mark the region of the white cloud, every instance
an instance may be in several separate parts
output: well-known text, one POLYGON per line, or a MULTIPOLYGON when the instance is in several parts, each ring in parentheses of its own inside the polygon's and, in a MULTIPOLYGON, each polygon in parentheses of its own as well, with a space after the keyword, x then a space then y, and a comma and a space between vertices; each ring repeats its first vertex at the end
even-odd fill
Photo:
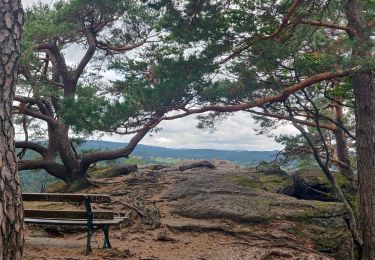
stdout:
POLYGON ((24 7, 26 8, 30 7, 34 4, 39 2, 47 4, 50 4, 54 2, 54 0, 23 0, 21 1, 24 7))
MULTIPOLYGON (((217 125, 217 131, 211 133, 196 128, 197 122, 193 116, 171 121, 162 122, 160 126, 164 129, 157 133, 145 137, 141 143, 151 145, 178 148, 202 148, 225 149, 231 150, 235 149, 246 150, 274 150, 283 148, 271 138, 263 135, 256 135, 254 129, 255 123, 248 113, 239 112, 217 125)), ((279 128, 274 132, 277 134, 285 133, 296 134, 297 132, 292 125, 288 125, 279 128)), ((131 137, 111 136, 104 136, 103 140, 122 142, 128 142, 131 137)))

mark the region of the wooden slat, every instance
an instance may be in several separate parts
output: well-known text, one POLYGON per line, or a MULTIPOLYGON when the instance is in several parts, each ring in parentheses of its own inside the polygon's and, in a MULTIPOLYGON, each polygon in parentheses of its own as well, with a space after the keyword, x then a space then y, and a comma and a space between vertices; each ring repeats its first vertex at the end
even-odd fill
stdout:
MULTIPOLYGON (((56 210, 47 210, 29 209, 25 209, 25 218, 35 218, 56 219, 85 219, 87 218, 86 211, 56 210)), ((111 220, 114 219, 114 215, 113 211, 93 211, 93 219, 111 220)))
POLYGON ((76 202, 83 203, 85 197, 89 197, 90 198, 92 203, 110 203, 111 201, 110 196, 106 195, 96 194, 78 194, 58 193, 22 193, 23 201, 35 201, 56 202, 76 202))
MULTIPOLYGON (((79 226, 86 225, 88 221, 84 220, 74 220, 54 219, 45 219, 29 218, 25 218, 24 221, 28 224, 36 224, 57 225, 75 225, 79 226)), ((128 218, 122 217, 117 217, 112 220, 94 220, 93 223, 95 225, 112 225, 119 224, 126 220, 128 218)))

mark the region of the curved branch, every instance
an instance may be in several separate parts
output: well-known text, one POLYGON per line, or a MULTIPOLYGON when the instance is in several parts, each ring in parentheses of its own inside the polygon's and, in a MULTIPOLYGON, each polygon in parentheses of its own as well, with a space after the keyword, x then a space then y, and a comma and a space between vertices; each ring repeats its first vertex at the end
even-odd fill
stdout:
POLYGON ((117 159, 129 156, 133 151, 137 145, 147 133, 157 125, 161 120, 162 114, 157 118, 151 119, 145 126, 143 129, 133 136, 129 143, 124 148, 112 151, 103 151, 95 152, 84 155, 80 163, 80 168, 84 170, 88 169, 90 165, 99 161, 117 159))
POLYGON ((165 117, 160 120, 171 120, 181 118, 193 114, 202 113, 211 111, 218 112, 235 112, 245 110, 256 107, 261 107, 267 104, 277 102, 282 102, 286 100, 290 95, 298 91, 320 82, 338 77, 344 77, 350 75, 355 70, 349 70, 347 71, 339 71, 335 73, 329 72, 320 73, 308 78, 303 80, 296 84, 288 87, 284 89, 282 93, 272 96, 268 96, 264 97, 252 102, 236 104, 234 105, 209 105, 201 108, 193 109, 189 109, 183 110, 186 112, 173 116, 165 117))
POLYGON ((86 37, 88 45, 89 46, 84 56, 81 60, 77 67, 72 76, 72 81, 76 83, 83 72, 87 65, 95 54, 96 48, 97 46, 95 37, 93 36, 91 32, 87 31, 86 33, 86 37))
POLYGON ((43 156, 47 154, 48 153, 48 149, 45 147, 39 144, 26 141, 16 141, 15 144, 16 148, 29 149, 34 151, 37 152, 43 156))
POLYGON ((147 42, 147 38, 145 38, 145 39, 138 43, 126 45, 117 46, 111 45, 101 41, 97 40, 96 39, 96 43, 99 49, 105 50, 109 50, 118 52, 122 52, 129 51, 141 46, 147 42))
MULTIPOLYGON (((64 92, 70 94, 73 90, 70 74, 64 57, 60 50, 56 44, 54 44, 49 50, 48 48, 48 53, 47 53, 50 57, 52 64, 54 68, 53 68, 59 76, 60 77, 61 76, 63 82, 64 88, 64 92)), ((59 82, 59 78, 56 78, 58 79, 52 81, 59 82)))
MULTIPOLYGON (((45 121, 50 124, 52 125, 56 125, 57 123, 55 119, 46 115, 42 114, 30 109, 24 108, 19 108, 19 111, 15 112, 19 114, 24 114, 41 120, 45 121)), ((13 107, 16 108, 18 107, 13 107)))
POLYGON ((39 160, 22 160, 18 162, 18 169, 19 171, 28 170, 32 170, 43 169, 53 176, 64 181, 67 180, 68 175, 66 174, 66 170, 64 166, 54 162, 41 159, 39 160))

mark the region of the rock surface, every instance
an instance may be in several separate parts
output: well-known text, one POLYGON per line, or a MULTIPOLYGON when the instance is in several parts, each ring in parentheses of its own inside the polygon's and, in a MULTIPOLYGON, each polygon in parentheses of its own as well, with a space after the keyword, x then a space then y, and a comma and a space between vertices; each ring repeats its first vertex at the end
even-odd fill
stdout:
POLYGON ((184 171, 189 170, 195 168, 208 168, 213 169, 214 167, 214 165, 210 162, 206 160, 202 161, 199 161, 188 163, 183 164, 179 165, 179 167, 180 171, 184 171))
POLYGON ((110 168, 109 169, 92 171, 89 175, 92 176, 99 178, 110 178, 122 176, 127 175, 131 173, 135 172, 138 170, 138 166, 135 164, 127 164, 123 165, 117 165, 110 168))
MULTIPOLYGON (((105 177, 114 169, 100 168, 91 172, 90 177, 99 178, 102 186, 87 193, 111 193, 116 201, 125 202, 134 209, 134 198, 143 197, 160 210, 161 222, 161 227, 166 228, 176 236, 176 243, 183 243, 183 238, 195 231, 193 240, 208 237, 200 244, 209 242, 216 231, 231 236, 235 239, 244 239, 256 248, 253 253, 266 250, 263 245, 267 248, 279 248, 280 244, 286 244, 283 248, 295 253, 296 259, 333 259, 352 260, 351 252, 352 242, 344 219, 346 215, 341 203, 333 201, 319 201, 320 197, 314 197, 305 192, 307 188, 300 185, 301 180, 310 186, 317 187, 322 191, 325 186, 329 190, 329 185, 320 173, 299 172, 297 178, 279 169, 268 169, 262 170, 252 169, 221 160, 217 160, 202 164, 194 161, 185 162, 181 165, 141 165, 136 172, 112 178, 105 177), (297 258, 303 256, 299 252, 304 252, 309 255, 320 256, 317 258, 297 258), (183 171, 180 170, 183 165, 197 165, 183 171), (176 231, 187 232, 186 236, 176 231), (252 244, 256 239, 260 245, 252 244)), ((234 252, 239 250, 228 251, 228 247, 224 246, 226 253, 234 259, 263 259, 263 257, 245 256, 234 257, 234 252)), ((160 250, 159 245, 153 243, 167 243, 155 239, 158 233, 154 233, 148 242, 160 250)), ((232 259, 232 258, 218 258, 216 247, 206 259, 232 259)), ((188 245, 182 244, 181 249, 196 250, 188 245)), ((120 246, 131 242, 118 240, 120 246)), ((140 208, 135 215, 139 216, 140 208)), ((179 256, 170 259, 181 259, 179 256)), ((204 247, 205 252, 210 251, 204 247)), ((224 241, 229 241, 227 236, 224 241)), ((139 245, 134 242, 133 246, 139 245)), ((247 243, 245 247, 250 248, 247 243)))
MULTIPOLYGON (((300 199, 314 200, 327 201, 339 201, 334 197, 334 192, 331 185, 321 171, 297 171, 291 175, 293 182, 293 189, 290 195, 300 199)), ((343 178, 337 174, 335 176, 337 180, 336 180, 341 187, 345 185, 343 178)))
POLYGON ((174 208, 174 212, 188 217, 201 218, 226 218, 241 222, 256 223, 265 223, 275 219, 295 219, 311 217, 318 218, 325 218, 328 216, 343 216, 344 212, 341 204, 329 203, 322 203, 317 201, 301 200, 292 197, 277 193, 282 191, 290 185, 290 179, 286 176, 275 175, 268 173, 264 174, 260 172, 241 172, 237 173, 221 171, 219 165, 217 171, 212 173, 192 172, 188 175, 179 176, 169 190, 161 197, 170 201, 174 200, 178 200, 174 208))
POLYGON ((316 242, 319 249, 336 255, 337 259, 350 259, 346 252, 351 246, 351 239, 344 220, 345 212, 341 203, 333 202, 325 202, 314 200, 302 200, 285 194, 295 194, 293 178, 286 173, 281 171, 269 172, 252 171, 246 168, 227 164, 215 164, 215 171, 198 169, 191 169, 189 175, 177 175, 174 182, 167 191, 163 194, 162 199, 174 202, 172 212, 181 216, 198 219, 228 219, 239 223, 250 224, 265 224, 277 221, 291 221, 295 223, 289 231, 297 235, 312 237, 316 242))

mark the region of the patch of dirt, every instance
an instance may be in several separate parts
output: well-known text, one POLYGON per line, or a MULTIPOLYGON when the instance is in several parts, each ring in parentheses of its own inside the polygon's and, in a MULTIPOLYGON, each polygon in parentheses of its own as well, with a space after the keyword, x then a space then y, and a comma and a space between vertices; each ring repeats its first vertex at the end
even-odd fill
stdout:
MULTIPOLYGON (((24 259, 137 259, 150 260, 209 259, 222 260, 231 259, 235 260, 252 259, 256 260, 277 259, 333 259, 330 255, 318 251, 319 247, 313 238, 305 235, 304 222, 314 226, 325 221, 332 224, 329 220, 341 218, 342 213, 338 204, 297 200, 297 199, 254 187, 253 183, 247 185, 241 181, 244 176, 251 179, 257 174, 246 168, 223 161, 213 161, 214 168, 194 168, 182 171, 177 167, 138 166, 138 172, 113 178, 103 178, 99 173, 93 174, 98 187, 83 190, 79 193, 95 193, 112 194, 112 203, 105 205, 95 205, 96 209, 113 209, 118 215, 130 217, 130 221, 118 226, 111 227, 110 238, 113 249, 109 250, 100 249, 103 242, 103 234, 96 232, 92 240, 93 253, 89 257, 85 256, 86 231, 81 228, 70 230, 64 227, 26 226, 26 243, 24 259)), ((82 207, 76 204, 56 203, 45 203, 41 204, 31 203, 26 207, 53 209, 82 207)))

